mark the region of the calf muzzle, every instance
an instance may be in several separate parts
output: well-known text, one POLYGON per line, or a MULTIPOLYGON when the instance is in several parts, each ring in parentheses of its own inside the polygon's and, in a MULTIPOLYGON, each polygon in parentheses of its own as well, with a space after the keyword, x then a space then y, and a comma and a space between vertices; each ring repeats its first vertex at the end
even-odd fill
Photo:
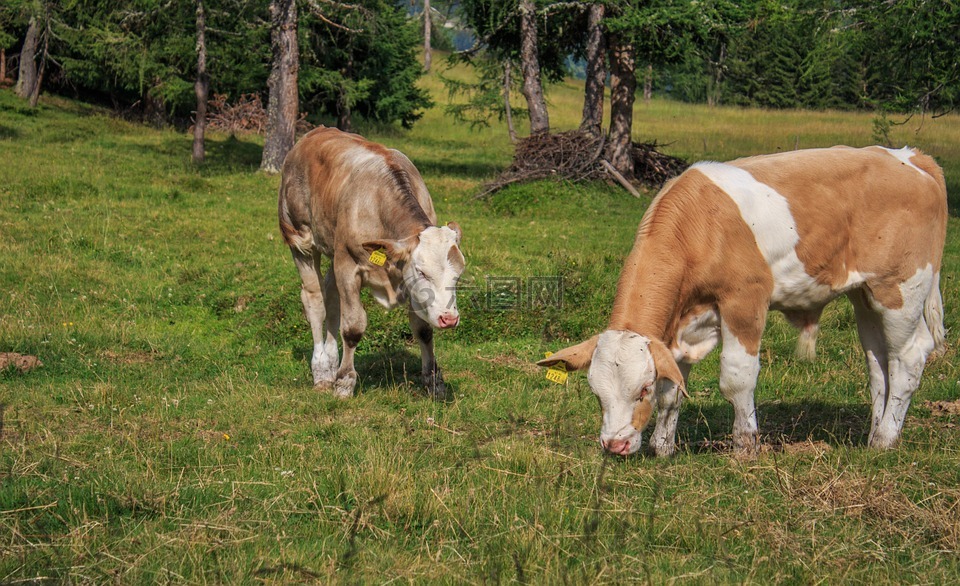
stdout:
POLYGON ((459 322, 459 315, 452 313, 443 313, 438 318, 438 326, 443 329, 452 328, 456 326, 459 322))

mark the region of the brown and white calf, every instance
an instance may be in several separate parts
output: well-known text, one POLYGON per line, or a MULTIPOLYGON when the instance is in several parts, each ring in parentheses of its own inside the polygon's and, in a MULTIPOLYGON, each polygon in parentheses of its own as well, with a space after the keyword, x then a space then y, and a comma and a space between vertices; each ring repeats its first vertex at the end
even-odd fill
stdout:
POLYGON ((680 401, 689 369, 722 341, 720 391, 734 406, 734 446, 740 450, 755 446, 758 432, 754 393, 760 365, 759 350, 768 309, 781 310, 794 324, 815 325, 825 304, 845 293, 853 305, 868 368, 872 405, 869 446, 888 449, 897 442, 912 395, 918 386, 927 357, 945 345, 939 277, 947 220, 946 188, 941 168, 929 157, 913 149, 833 147, 746 158, 726 163, 697 163, 662 189, 644 216, 619 281, 608 329, 599 335, 538 362, 548 366, 563 361, 571 371, 589 366, 588 380, 602 407, 601 445, 609 452, 625 455, 635 452, 656 405, 659 413, 650 443, 657 456, 673 454, 680 401))
POLYGON ((403 153, 334 128, 318 128, 305 135, 287 155, 283 167, 279 198, 279 223, 284 239, 289 246, 302 281, 301 300, 312 331, 314 347, 311 365, 315 387, 333 390, 337 396, 352 396, 357 379, 353 357, 368 322, 360 297, 361 287, 368 287, 377 301, 389 308, 406 302, 411 327, 420 344, 424 384, 433 397, 442 398, 447 393, 434 353, 432 327, 451 328, 460 322, 456 301, 456 283, 466 264, 460 249, 461 229, 454 222, 438 228, 431 198, 418 171, 403 153), (324 255, 333 261, 324 279, 321 262, 324 255), (338 360, 337 332, 343 340, 343 360, 338 360), (377 257, 371 257, 374 251, 381 251, 387 258, 377 257))

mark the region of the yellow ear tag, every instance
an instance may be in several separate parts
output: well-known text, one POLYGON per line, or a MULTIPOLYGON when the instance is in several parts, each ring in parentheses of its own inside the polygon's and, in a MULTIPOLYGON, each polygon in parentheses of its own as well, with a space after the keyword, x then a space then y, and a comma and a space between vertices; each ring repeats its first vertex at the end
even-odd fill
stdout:
MULTIPOLYGON (((548 367, 545 378, 550 381, 559 384, 563 384, 567 382, 568 376, 564 362, 559 362, 556 364, 548 367)), ((553 353, 551 352, 546 352, 544 357, 550 357, 553 353)))
POLYGON ((387 259, 387 257, 383 249, 379 249, 372 252, 368 260, 373 264, 377 266, 383 266, 387 259))

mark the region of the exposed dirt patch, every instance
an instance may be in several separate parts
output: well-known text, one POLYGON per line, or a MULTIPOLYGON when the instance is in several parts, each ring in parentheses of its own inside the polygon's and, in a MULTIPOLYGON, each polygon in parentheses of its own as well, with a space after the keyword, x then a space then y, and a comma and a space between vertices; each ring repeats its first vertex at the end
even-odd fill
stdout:
POLYGON ((235 313, 240 313, 246 310, 248 305, 253 299, 253 297, 245 295, 239 297, 236 302, 233 309, 235 313))
POLYGON ((16 369, 21 373, 25 373, 36 368, 43 366, 43 364, 38 357, 30 355, 25 355, 12 352, 2 352, 0 355, 0 371, 4 370, 11 367, 16 369))
POLYGON ((159 357, 155 352, 139 351, 119 353, 111 350, 105 350, 99 353, 103 359, 119 364, 139 364, 150 363, 154 361, 159 357))
POLYGON ((952 401, 927 401, 923 403, 923 406, 929 409, 934 416, 943 416, 960 415, 960 399, 952 401))

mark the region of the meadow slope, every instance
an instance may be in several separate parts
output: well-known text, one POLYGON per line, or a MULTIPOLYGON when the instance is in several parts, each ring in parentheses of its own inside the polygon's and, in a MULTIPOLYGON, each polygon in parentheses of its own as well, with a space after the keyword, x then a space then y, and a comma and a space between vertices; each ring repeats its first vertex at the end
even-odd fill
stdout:
MULTIPOLYGON (((207 165, 198 170, 189 165, 190 136, 121 122, 90 106, 48 97, 32 111, 4 90, 0 95, 0 351, 37 355, 44 366, 23 374, 10 367, 0 372, 0 583, 383 583, 401 581, 452 583, 955 583, 960 581, 960 379, 955 352, 960 311, 960 220, 951 216, 942 284, 950 346, 946 356, 929 364, 897 450, 882 453, 864 449, 869 413, 865 371, 849 304, 840 300, 825 312, 817 362, 801 363, 792 356, 796 333, 773 314, 764 343, 757 398, 763 450, 756 458, 738 459, 726 451, 733 411, 718 393, 716 353, 694 369, 680 419, 680 454, 669 460, 604 458, 596 441, 600 411, 582 374, 561 386, 547 381, 533 360, 604 327, 619 270, 650 197, 637 200, 618 187, 545 182, 512 187, 485 202, 471 196, 512 157, 503 126, 474 131, 452 124, 437 106, 410 132, 370 127, 368 136, 406 152, 425 176, 442 220, 461 223, 468 266, 461 293, 462 326, 437 335, 438 356, 455 399, 432 403, 418 387, 419 356, 402 311, 387 313, 367 302, 371 324, 358 352, 359 394, 348 402, 317 393, 309 385, 310 332, 301 313, 298 277, 276 227, 276 178, 257 173, 261 144, 256 137, 210 136, 207 165), (562 304, 537 288, 562 282, 562 304)), ((695 161, 817 146, 871 144, 870 114, 709 108, 657 100, 636 105, 636 139, 660 141, 667 152, 695 161)), ((950 116, 895 127, 893 141, 917 146, 936 157, 946 170, 953 203, 960 193, 960 117, 950 116)), ((570 81, 549 90, 554 128, 575 128, 580 108, 579 85, 570 81)), ((445 96, 436 77, 424 81, 442 106, 445 96)))

